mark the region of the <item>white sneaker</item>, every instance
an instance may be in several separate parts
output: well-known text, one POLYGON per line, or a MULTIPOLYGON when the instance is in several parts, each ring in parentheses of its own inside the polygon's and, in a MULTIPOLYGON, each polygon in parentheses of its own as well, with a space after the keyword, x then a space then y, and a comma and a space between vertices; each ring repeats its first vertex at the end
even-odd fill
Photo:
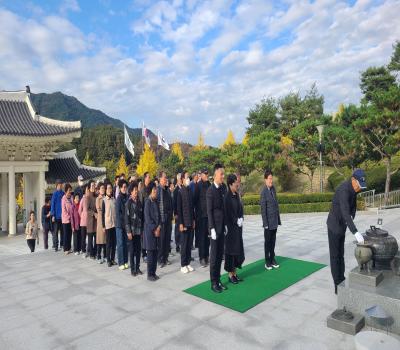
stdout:
POLYGON ((194 270, 194 268, 190 265, 188 265, 187 268, 189 271, 189 272, 193 272, 194 270))
POLYGON ((270 270, 272 270, 272 265, 266 264, 265 265, 265 269, 270 270))
POLYGON ((79 252, 75 252, 74 254, 75 256, 79 255, 79 252))
POLYGON ((189 273, 189 270, 187 266, 183 266, 185 267, 181 267, 181 271, 184 275, 185 274, 189 273))
POLYGON ((122 270, 120 271, 125 270, 125 266, 124 265, 120 265, 118 268, 120 269, 118 270, 122 270))

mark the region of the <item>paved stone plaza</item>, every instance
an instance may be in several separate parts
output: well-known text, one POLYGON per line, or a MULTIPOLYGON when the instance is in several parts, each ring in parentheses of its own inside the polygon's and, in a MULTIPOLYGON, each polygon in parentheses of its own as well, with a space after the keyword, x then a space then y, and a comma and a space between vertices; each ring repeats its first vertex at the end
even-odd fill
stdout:
MULTIPOLYGON (((130 270, 120 271, 115 267, 109 268, 78 256, 43 251, 41 242, 37 253, 30 254, 23 236, 12 238, 0 237, 0 349, 119 349, 210 349, 217 345, 219 349, 354 349, 353 337, 326 328, 326 317, 337 307, 329 267, 322 269, 243 314, 186 294, 181 291, 208 278, 208 269, 199 268, 196 252, 195 272, 183 276, 179 271, 179 255, 172 257, 173 264, 157 271, 162 279, 155 283, 148 282, 145 276, 131 277, 130 270)), ((278 230, 277 253, 281 255, 329 264, 329 258, 325 220, 328 213, 315 214, 292 214, 282 215, 283 226, 278 230)), ((263 235, 260 216, 247 216, 245 220, 244 240, 247 263, 263 257, 263 235)), ((392 209, 383 213, 384 227, 398 239, 400 238, 400 209, 392 209)), ((357 215, 356 223, 361 232, 376 222, 376 212, 362 212, 357 215)), ((352 236, 348 233, 346 247, 347 272, 357 264, 353 254, 352 236)))

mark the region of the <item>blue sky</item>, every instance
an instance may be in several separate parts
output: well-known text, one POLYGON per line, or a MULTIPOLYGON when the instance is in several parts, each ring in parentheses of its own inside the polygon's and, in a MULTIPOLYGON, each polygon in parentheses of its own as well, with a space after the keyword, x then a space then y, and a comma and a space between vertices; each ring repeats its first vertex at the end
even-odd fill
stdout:
POLYGON ((142 120, 152 129, 160 128, 169 142, 180 140, 195 143, 201 130, 208 144, 220 145, 231 128, 239 142, 243 136, 247 125, 246 119, 249 109, 266 96, 278 97, 293 91, 305 92, 315 82, 319 90, 325 97, 325 112, 335 111, 340 103, 357 103, 359 99, 359 73, 368 66, 385 64, 390 56, 393 42, 400 39, 398 20, 400 1, 277 1, 255 0, 250 1, 226 0, 199 1, 195 0, 153 1, 141 0, 135 1, 85 0, 43 1, 0 0, 0 89, 9 90, 20 89, 29 84, 33 92, 49 92, 60 91, 76 97, 90 107, 100 109, 113 117, 119 118, 131 127, 140 127, 142 120))

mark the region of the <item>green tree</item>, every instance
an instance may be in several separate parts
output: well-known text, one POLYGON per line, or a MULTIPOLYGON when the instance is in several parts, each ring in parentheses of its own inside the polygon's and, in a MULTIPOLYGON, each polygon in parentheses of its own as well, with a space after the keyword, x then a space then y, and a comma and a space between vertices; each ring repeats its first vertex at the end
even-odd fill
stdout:
POLYGON ((185 169, 189 171, 189 172, 193 172, 198 171, 204 168, 208 169, 208 170, 211 175, 213 165, 217 162, 221 161, 221 150, 218 148, 212 148, 211 147, 201 150, 194 150, 190 152, 189 156, 186 160, 185 169))
POLYGON ((316 126, 320 124, 320 121, 313 119, 307 119, 300 123, 290 131, 290 137, 293 142, 293 149, 291 153, 291 157, 296 167, 296 173, 302 173, 308 177, 310 184, 310 190, 313 191, 313 179, 315 171, 318 165, 319 157, 319 153, 317 149, 317 145, 319 141, 318 130, 317 132, 316 126))
POLYGON ((90 166, 94 166, 95 164, 93 160, 91 160, 90 156, 88 151, 86 151, 86 154, 84 159, 82 163, 85 165, 90 166))
POLYGON ((265 130, 266 129, 279 129, 279 122, 278 115, 279 107, 277 102, 274 98, 270 97, 262 99, 260 103, 250 110, 247 119, 249 126, 246 132, 250 135, 256 135, 265 130))
POLYGON ((159 165, 159 170, 162 170, 166 172, 168 176, 173 177, 178 173, 182 171, 183 169, 182 163, 180 159, 176 153, 171 152, 168 157, 163 158, 159 165))
POLYGON ((379 155, 386 166, 385 197, 386 201, 390 190, 391 176, 400 169, 392 169, 392 157, 400 151, 400 86, 396 79, 396 63, 400 50, 398 41, 394 48, 394 52, 391 60, 388 66, 376 67, 371 67, 362 73, 360 86, 364 95, 361 106, 362 118, 356 121, 355 125, 365 139, 372 147, 374 152, 379 155))
POLYGON ((268 168, 278 171, 281 167, 279 163, 279 155, 281 151, 280 142, 280 133, 275 130, 264 130, 259 134, 254 136, 250 136, 248 143, 248 162, 252 168, 257 170, 262 171, 268 168))
POLYGON ((184 159, 183 153, 181 148, 180 143, 177 142, 172 145, 171 152, 175 154, 178 158, 181 164, 183 163, 184 159))

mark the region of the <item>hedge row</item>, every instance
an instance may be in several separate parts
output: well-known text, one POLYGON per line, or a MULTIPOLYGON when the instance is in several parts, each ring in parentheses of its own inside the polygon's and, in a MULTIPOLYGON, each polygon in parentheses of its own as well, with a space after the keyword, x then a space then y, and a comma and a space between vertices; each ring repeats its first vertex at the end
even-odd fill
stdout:
MULTIPOLYGON (((305 194, 287 193, 279 194, 279 192, 277 196, 279 204, 295 204, 310 203, 331 202, 333 197, 333 193, 319 193, 305 194)), ((253 194, 251 195, 244 195, 242 198, 244 205, 259 205, 260 199, 260 194, 253 194)))
MULTIPOLYGON (((298 213, 321 212, 328 212, 331 206, 331 202, 317 202, 313 203, 307 203, 285 204, 279 204, 280 213, 298 213)), ((257 203, 256 205, 244 205, 244 215, 251 215, 253 214, 260 215, 260 207, 257 203)), ((358 200, 357 205, 358 210, 364 210, 365 208, 364 202, 362 200, 358 200)))

